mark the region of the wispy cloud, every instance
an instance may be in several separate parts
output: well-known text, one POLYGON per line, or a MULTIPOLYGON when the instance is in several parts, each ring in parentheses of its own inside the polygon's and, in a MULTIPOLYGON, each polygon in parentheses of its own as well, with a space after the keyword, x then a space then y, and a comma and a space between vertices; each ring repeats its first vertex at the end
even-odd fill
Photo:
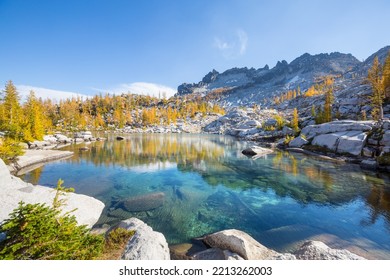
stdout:
POLYGON ((118 94, 125 93, 130 93, 143 95, 147 95, 155 97, 163 97, 164 95, 168 98, 172 96, 176 93, 176 90, 170 87, 163 85, 153 83, 139 82, 134 82, 136 83, 132 83, 128 84, 126 83, 115 86, 109 89, 99 89, 99 91, 118 94))
POLYGON ((83 94, 73 92, 63 91, 32 86, 26 85, 16 85, 17 90, 19 93, 23 102, 26 98, 29 95, 30 91, 34 91, 36 97, 44 99, 50 98, 54 101, 58 101, 64 99, 75 97, 75 98, 79 97, 85 99, 92 96, 90 96, 83 94))
POLYGON ((241 55, 245 54, 247 48, 248 38, 248 37, 245 31, 241 30, 237 30, 237 34, 239 41, 239 47, 240 45, 239 54, 241 55))
POLYGON ((220 50, 223 56, 228 59, 232 59, 237 58, 240 56, 244 55, 246 51, 248 42, 248 37, 245 31, 241 29, 237 29, 230 37, 231 38, 226 38, 214 37, 214 42, 213 46, 219 50, 220 50))

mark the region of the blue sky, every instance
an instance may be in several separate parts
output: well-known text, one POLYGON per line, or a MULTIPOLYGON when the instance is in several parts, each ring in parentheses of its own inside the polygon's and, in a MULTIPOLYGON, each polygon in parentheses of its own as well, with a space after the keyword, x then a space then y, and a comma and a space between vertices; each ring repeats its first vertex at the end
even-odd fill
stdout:
POLYGON ((131 90, 136 92, 159 91, 173 92, 182 82, 198 82, 210 70, 215 69, 221 72, 232 67, 262 67, 267 63, 271 68, 280 60, 291 61, 305 52, 313 54, 336 51, 351 53, 361 60, 390 43, 389 31, 390 21, 390 1, 385 0, 355 1, 313 0, 309 1, 215 0, 166 0, 114 1, 60 0, 43 1, 0 0, 0 82, 4 84, 12 79, 22 93, 31 88, 43 96, 64 96, 74 93, 89 95, 107 91, 116 92, 131 90))

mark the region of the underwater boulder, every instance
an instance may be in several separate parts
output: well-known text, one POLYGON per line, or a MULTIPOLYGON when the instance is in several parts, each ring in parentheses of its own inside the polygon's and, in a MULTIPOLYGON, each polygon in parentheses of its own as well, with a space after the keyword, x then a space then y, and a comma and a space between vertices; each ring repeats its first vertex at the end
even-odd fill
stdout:
POLYGON ((121 200, 116 204, 115 208, 121 208, 127 211, 132 212, 136 212, 147 211, 155 209, 160 207, 164 204, 165 198, 165 194, 162 192, 153 192, 155 193, 151 193, 128 198, 121 200))

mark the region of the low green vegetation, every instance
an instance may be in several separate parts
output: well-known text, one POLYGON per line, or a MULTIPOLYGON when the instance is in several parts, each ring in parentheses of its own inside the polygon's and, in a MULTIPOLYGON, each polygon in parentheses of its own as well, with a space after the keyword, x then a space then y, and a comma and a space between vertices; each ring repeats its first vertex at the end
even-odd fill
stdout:
POLYGON ((378 157, 377 160, 378 164, 381 165, 386 166, 390 166, 390 153, 384 153, 384 154, 378 157))
POLYGON ((135 233, 135 231, 131 231, 121 228, 117 228, 109 232, 106 238, 104 247, 103 252, 99 259, 110 260, 114 260, 119 259, 122 254, 125 247, 128 241, 135 233))
POLYGON ((65 199, 60 197, 73 190, 62 187, 63 181, 59 179, 57 187, 57 191, 51 207, 45 204, 26 204, 20 201, 19 205, 0 226, 0 233, 6 234, 6 238, 0 242, 0 259, 19 260, 79 260, 102 259, 108 259, 119 256, 129 238, 135 233, 124 229, 118 229, 110 232, 106 241, 103 235, 92 234, 88 228, 84 225, 78 225, 75 216, 69 214, 73 211, 63 214, 61 208, 65 203, 65 199))

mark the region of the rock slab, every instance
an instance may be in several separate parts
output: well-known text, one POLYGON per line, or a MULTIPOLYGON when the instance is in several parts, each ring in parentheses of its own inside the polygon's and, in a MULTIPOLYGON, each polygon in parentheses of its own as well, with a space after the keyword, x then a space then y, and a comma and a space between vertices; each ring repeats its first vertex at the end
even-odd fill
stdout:
POLYGON ((167 242, 163 234, 155 231, 149 226, 140 220, 136 218, 131 218, 121 222, 118 227, 120 227, 129 230, 134 230, 135 234, 131 237, 127 244, 123 254, 122 253, 121 259, 126 260, 170 260, 170 254, 167 242))
MULTIPOLYGON (((51 206, 55 195, 56 191, 52 188, 37 185, 37 186, 24 182, 19 178, 12 176, 4 163, 0 158, 0 219, 0 223, 9 217, 9 214, 16 208, 17 208, 20 201, 31 204, 40 203, 45 203, 51 206)), ((100 201, 94 198, 84 195, 73 193, 66 193, 66 204, 63 208, 63 213, 76 209, 71 215, 75 215, 78 224, 92 227, 98 220, 105 205, 100 201)))

